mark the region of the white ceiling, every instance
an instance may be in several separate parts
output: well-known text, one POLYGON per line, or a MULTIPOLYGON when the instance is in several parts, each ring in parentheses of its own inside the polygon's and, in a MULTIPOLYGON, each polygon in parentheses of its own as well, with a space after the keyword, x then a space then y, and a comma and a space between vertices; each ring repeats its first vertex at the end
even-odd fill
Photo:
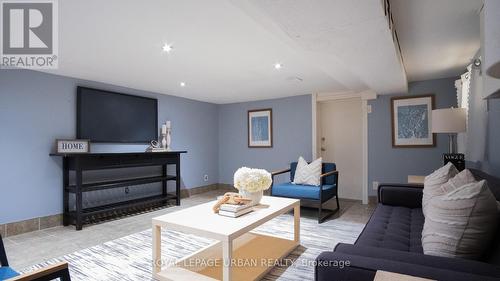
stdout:
POLYGON ((148 1, 126 0, 65 0, 59 2, 59 69, 50 72, 62 75, 216 103, 227 103, 323 92, 356 91, 370 89, 380 94, 403 92, 407 89, 406 76, 387 27, 381 0, 210 0, 152 0, 148 1), (162 47, 165 42, 172 44, 174 49, 170 54, 162 53, 162 47), (277 61, 283 64, 282 70, 275 70, 273 66, 277 61), (186 87, 178 86, 181 81, 186 82, 186 87))
POLYGON ((404 63, 409 81, 418 81, 456 76, 464 72, 466 65, 470 64, 473 57, 480 48, 480 17, 479 13, 483 0, 420 0, 416 1, 404 0, 391 0, 391 5, 403 56, 404 63))
POLYGON ((307 61, 319 67, 332 77, 336 77, 347 86, 347 90, 358 91, 371 89, 380 94, 404 93, 407 89, 407 82, 405 72, 395 45, 385 17, 382 1, 378 0, 269 0, 259 0, 245 1, 233 0, 257 21, 277 36, 285 40, 289 45, 294 46, 307 61))

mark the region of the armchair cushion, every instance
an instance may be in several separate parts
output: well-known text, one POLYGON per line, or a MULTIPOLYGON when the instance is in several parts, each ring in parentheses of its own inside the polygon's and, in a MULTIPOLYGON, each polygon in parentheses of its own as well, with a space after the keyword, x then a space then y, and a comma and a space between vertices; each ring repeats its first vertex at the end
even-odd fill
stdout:
MULTIPOLYGON (((328 172, 337 170, 336 169, 336 164, 334 163, 324 163, 326 162, 322 163, 322 174, 328 172)), ((336 183, 336 179, 337 175, 329 175, 331 176, 327 176, 322 179, 322 184, 325 185, 333 185, 336 183)), ((297 162, 291 162, 290 165, 290 182, 294 182, 295 173, 297 165, 297 162)))
POLYGON ((322 159, 323 158, 319 158, 308 164, 302 157, 299 157, 298 163, 295 171, 295 175, 293 181, 294 184, 310 185, 315 186, 319 186, 321 183, 322 159))
MULTIPOLYGON (((334 163, 323 163, 322 169, 322 173, 326 173, 328 172, 335 171, 336 169, 336 164, 334 163)), ((333 175, 327 176, 323 178, 323 182, 321 183, 328 185, 333 185, 336 183, 336 179, 337 175, 335 174, 333 175)))
POLYGON ((18 273, 9 267, 5 266, 6 267, 0 267, 0 281, 6 280, 13 277, 19 276, 19 273, 18 273))
MULTIPOLYGON (((320 200, 320 194, 321 186, 298 185, 291 183, 283 183, 281 184, 277 184, 273 186, 272 191, 272 196, 277 196, 293 198, 298 198, 320 200)), ((330 198, 335 195, 336 187, 335 185, 323 185, 323 191, 322 198, 325 199, 330 198)))

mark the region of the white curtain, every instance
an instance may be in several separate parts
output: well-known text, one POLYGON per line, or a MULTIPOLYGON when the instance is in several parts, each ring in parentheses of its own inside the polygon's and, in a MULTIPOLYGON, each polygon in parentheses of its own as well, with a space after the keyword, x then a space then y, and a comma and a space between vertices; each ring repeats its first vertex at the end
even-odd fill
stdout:
MULTIPOLYGON (((460 79, 455 81, 455 86, 457 90, 457 103, 458 107, 466 109, 466 114, 469 115, 469 100, 470 94, 471 72, 472 67, 470 64, 467 68, 467 72, 461 75, 460 79)), ((457 152, 460 153, 466 154, 467 148, 467 132, 463 133, 459 133, 457 136, 457 152)), ((468 124, 468 117, 467 122, 468 124)))
MULTIPOLYGON (((465 156, 467 161, 476 162, 483 162, 486 158, 485 154, 486 150, 487 128, 487 102, 483 98, 483 78, 480 69, 475 67, 470 68, 469 92, 468 101, 467 130, 465 140, 465 156)), ((462 88, 465 86, 462 83, 462 88)))

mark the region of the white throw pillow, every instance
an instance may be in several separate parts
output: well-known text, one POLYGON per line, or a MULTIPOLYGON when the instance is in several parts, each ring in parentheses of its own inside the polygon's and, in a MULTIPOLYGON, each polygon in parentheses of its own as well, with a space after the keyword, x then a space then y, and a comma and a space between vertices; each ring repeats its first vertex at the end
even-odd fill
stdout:
POLYGON ((497 221, 497 201, 484 180, 477 182, 470 182, 471 173, 467 171, 460 174, 443 185, 443 190, 447 191, 445 195, 433 197, 429 202, 422 233, 422 243, 424 254, 439 256, 475 259, 480 258, 484 253, 494 235, 497 221))
POLYGON ((443 195, 444 193, 442 192, 441 185, 447 182, 451 178, 458 174, 458 171, 454 165, 449 161, 446 165, 433 172, 433 173, 425 177, 424 184, 422 203, 422 210, 425 217, 426 215, 428 202, 435 196, 443 195))
POLYGON ((318 186, 320 185, 320 179, 322 168, 322 158, 318 158, 309 164, 301 157, 299 158, 295 172, 293 184, 309 185, 318 186))
POLYGON ((474 175, 467 168, 459 173, 455 176, 451 178, 445 183, 441 185, 437 192, 441 195, 448 194, 453 191, 462 187, 462 186, 477 182, 475 179, 474 175))

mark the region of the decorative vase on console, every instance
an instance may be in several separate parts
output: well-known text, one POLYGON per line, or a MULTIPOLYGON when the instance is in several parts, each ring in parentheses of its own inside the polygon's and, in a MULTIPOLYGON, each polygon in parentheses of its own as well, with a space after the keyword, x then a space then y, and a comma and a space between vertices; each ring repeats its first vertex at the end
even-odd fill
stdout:
POLYGON ((234 187, 238 189, 240 194, 245 198, 252 199, 251 205, 255 205, 259 204, 261 200, 263 195, 263 191, 269 189, 272 183, 272 179, 270 173, 263 169, 254 169, 246 167, 242 167, 237 170, 234 175, 234 187))
POLYGON ((171 146, 170 148, 171 140, 171 121, 166 121, 166 123, 162 125, 161 132, 162 138, 161 142, 163 150, 164 149, 167 151, 171 151, 171 146))

